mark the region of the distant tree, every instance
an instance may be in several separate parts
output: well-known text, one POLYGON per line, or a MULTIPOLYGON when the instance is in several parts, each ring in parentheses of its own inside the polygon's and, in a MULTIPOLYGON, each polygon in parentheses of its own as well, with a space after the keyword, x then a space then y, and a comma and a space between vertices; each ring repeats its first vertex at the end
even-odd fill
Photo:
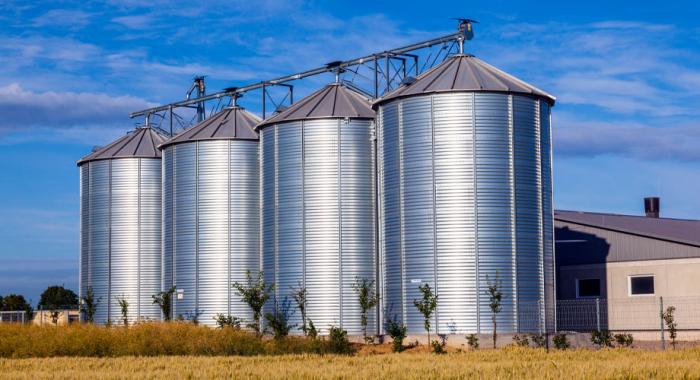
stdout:
POLYGON ((33 309, 30 304, 25 299, 22 295, 10 294, 3 297, 3 301, 0 310, 5 311, 25 311, 26 316, 27 320, 31 320, 33 313, 33 309))
POLYGON ((0 311, 3 307, 3 298, 0 294, 0 311))
POLYGON ((357 293, 361 312, 360 317, 363 330, 363 336, 365 343, 369 343, 373 341, 373 338, 368 338, 367 334, 368 316, 368 311, 377 306, 379 301, 379 299, 376 293, 373 280, 368 280, 365 278, 356 277, 355 282, 352 286, 353 290, 357 293))
POLYGON ((250 271, 246 271, 247 282, 246 285, 235 282, 232 286, 238 293, 241 297, 241 301, 245 302, 250 307, 253 312, 253 322, 247 325, 255 331, 258 336, 262 336, 262 328, 261 323, 262 309, 269 298, 274 288, 274 283, 268 286, 263 279, 263 273, 259 272, 257 277, 254 281, 250 271))
POLYGON ((438 296, 433 294, 432 290, 427 282, 423 284, 418 287, 422 295, 422 300, 413 299, 414 305, 423 316, 424 318, 424 327, 428 334, 428 340, 429 344, 432 344, 430 337, 430 330, 431 328, 430 319, 437 306, 438 296))
POLYGON ((493 348, 496 349, 497 331, 497 315, 502 309, 501 305, 503 296, 501 289, 501 283, 499 279, 497 273, 495 281, 490 281, 488 275, 486 277, 487 285, 487 289, 486 291, 489 298, 489 307, 491 311, 492 315, 493 335, 493 348))
POLYGON ((665 312, 663 312, 662 317, 669 331, 669 335, 671 339, 671 343, 674 350, 676 347, 677 325, 674 314, 676 309, 675 306, 668 306, 665 312))
POLYGON ((44 310, 74 309, 78 309, 79 302, 78 297, 75 292, 62 286, 50 286, 41 294, 39 304, 44 310))
POLYGON ((166 291, 162 291, 155 295, 152 295, 153 303, 158 305, 163 315, 165 321, 170 321, 171 319, 172 302, 173 296, 176 290, 175 285, 166 291))
POLYGON ((307 337, 309 332, 309 327, 307 323, 306 306, 307 308, 307 291, 300 281, 297 288, 292 288, 292 292, 291 294, 300 312, 302 323, 300 328, 303 332, 307 337))
POLYGON ((123 324, 126 328, 129 325, 128 316, 129 303, 127 299, 124 295, 120 295, 122 296, 117 296, 115 297, 120 307, 120 309, 122 317, 123 324))
POLYGON ((81 309, 85 314, 87 323, 92 323, 94 319, 94 315, 96 311, 97 305, 101 302, 101 297, 95 298, 94 292, 92 286, 88 286, 87 291, 85 296, 81 298, 82 302, 81 309))

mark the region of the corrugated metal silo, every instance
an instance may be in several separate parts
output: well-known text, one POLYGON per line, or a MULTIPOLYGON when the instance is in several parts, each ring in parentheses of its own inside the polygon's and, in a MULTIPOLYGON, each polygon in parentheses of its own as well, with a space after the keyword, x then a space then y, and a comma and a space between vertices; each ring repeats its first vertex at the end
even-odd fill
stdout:
POLYGON ((377 101, 379 194, 380 204, 380 272, 383 277, 383 307, 388 318, 395 316, 407 324, 410 333, 424 333, 422 318, 412 302, 420 297, 418 286, 427 282, 439 296, 438 306, 432 323, 439 333, 488 332, 492 330, 486 279, 500 278, 504 295, 502 311, 498 315, 498 328, 500 332, 539 331, 545 327, 545 313, 549 329, 553 328, 553 268, 551 181, 550 108, 556 100, 550 95, 489 65, 470 55, 456 55, 377 101))
POLYGON ((231 286, 235 282, 245 282, 247 269, 254 274, 259 271, 259 202, 258 135, 253 129, 261 119, 239 107, 229 107, 195 126, 181 133, 160 146, 163 156, 163 290, 175 286, 178 292, 173 302, 173 315, 191 319, 195 317, 204 325, 215 325, 214 316, 219 313, 249 320, 253 315, 231 286))
POLYGON ((161 285, 161 158, 157 146, 167 138, 152 128, 143 127, 135 130, 78 161, 80 171, 81 233, 80 278, 80 294, 82 298, 91 286, 96 298, 100 299, 94 318, 96 323, 121 323, 121 311, 116 298, 123 296, 129 301, 129 319, 133 321, 140 320, 159 320, 161 316, 157 305, 153 305, 151 296, 159 292, 161 285))
MULTIPOLYGON (((359 302, 352 286, 356 278, 376 279, 375 248, 373 148, 372 143, 374 113, 367 98, 345 85, 335 83, 324 87, 259 125, 261 142, 262 250, 263 269, 267 282, 276 284, 275 298, 279 304, 291 299, 291 290, 300 286, 306 288, 308 295, 308 317, 322 334, 327 332, 330 325, 342 327, 351 334, 361 334, 359 302)), ((371 335, 376 330, 376 317, 370 314, 368 331, 371 335)), ((291 317, 291 322, 301 325, 301 314, 297 311, 291 317)), ((290 311, 297 309, 292 301, 290 311)))

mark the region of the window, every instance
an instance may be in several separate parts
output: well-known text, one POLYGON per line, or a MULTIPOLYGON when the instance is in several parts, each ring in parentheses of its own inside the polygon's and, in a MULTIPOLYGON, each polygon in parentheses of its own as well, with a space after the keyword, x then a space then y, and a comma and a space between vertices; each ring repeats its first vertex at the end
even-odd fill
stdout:
POLYGON ((577 291, 577 298, 594 297, 600 297, 601 295, 600 279, 594 278, 596 279, 577 279, 576 287, 577 291))
POLYGON ((654 295, 654 276, 651 275, 629 276, 629 291, 630 295, 654 295))

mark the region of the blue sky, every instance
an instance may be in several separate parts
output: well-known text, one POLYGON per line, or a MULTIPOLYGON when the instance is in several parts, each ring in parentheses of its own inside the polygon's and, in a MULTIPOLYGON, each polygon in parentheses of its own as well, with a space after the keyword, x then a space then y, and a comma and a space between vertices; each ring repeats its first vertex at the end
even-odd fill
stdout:
MULTIPOLYGON (((178 2, 109 1, 0 2, 0 226, 0 294, 19 292, 37 301, 42 288, 59 283, 77 290, 78 262, 78 171, 74 163, 94 146, 106 144, 136 124, 126 114, 147 106, 181 99, 194 74, 206 74, 210 91, 316 67, 333 60, 350 58, 453 32, 451 17, 467 16, 481 21, 467 51, 557 96, 558 102, 554 109, 555 199, 556 208, 640 214, 644 195, 661 195, 663 216, 700 219, 700 21, 700 6, 690 1, 640 2, 598 1, 576 2, 527 2, 499 1, 441 2, 308 2, 289 0, 178 2)), ((295 94, 297 98, 331 77, 321 77, 302 83, 295 94)))

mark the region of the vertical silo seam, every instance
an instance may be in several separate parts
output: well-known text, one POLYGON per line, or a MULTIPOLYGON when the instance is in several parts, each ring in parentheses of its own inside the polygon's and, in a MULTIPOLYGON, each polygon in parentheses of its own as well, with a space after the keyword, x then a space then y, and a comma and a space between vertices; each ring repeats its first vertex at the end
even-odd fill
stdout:
POLYGON ((535 110, 535 122, 536 128, 535 143, 537 147, 537 155, 538 159, 536 163, 538 169, 536 173, 538 184, 537 188, 539 205, 538 226, 540 234, 539 252, 538 257, 542 280, 538 289, 538 299, 540 300, 537 306, 538 314, 538 326, 541 334, 546 327, 545 296, 545 291, 544 280, 545 276, 544 259, 545 252, 543 219, 544 215, 543 193, 542 164, 541 159, 542 155, 541 136, 542 132, 540 102, 537 100, 535 110))
MULTIPOLYGON (((274 194, 275 213, 274 232, 275 245, 274 249, 275 253, 274 258, 274 283, 279 284, 279 174, 279 169, 278 165, 279 161, 278 130, 276 127, 273 132, 274 140, 274 187, 275 185, 274 194)), ((275 294, 280 293, 277 285, 275 288, 275 294)))
POLYGON ((111 320, 111 306, 112 302, 111 298, 112 278, 112 162, 110 159, 109 163, 108 190, 108 222, 109 226, 108 233, 108 279, 107 302, 108 307, 107 311, 108 325, 111 320))
POLYGON ((199 141, 195 143, 195 151, 194 155, 195 159, 195 163, 194 167, 195 173, 195 192, 194 190, 195 198, 195 246, 194 244, 195 252, 195 263, 194 274, 195 278, 194 280, 195 298, 193 314, 196 319, 199 306, 199 246, 200 242, 199 237, 199 183, 200 180, 199 175, 199 141))
MULTIPOLYGON (((136 286, 137 292, 136 298, 137 302, 137 322, 141 317, 140 309, 141 305, 141 271, 142 267, 141 258, 141 160, 139 157, 137 165, 138 169, 137 174, 137 229, 138 227, 137 236, 137 288, 136 286)), ((143 134, 140 140, 143 141, 143 134)))
POLYGON ((306 238, 307 240, 306 231, 306 195, 305 191, 306 187, 305 175, 306 169, 306 163, 305 134, 305 121, 302 121, 300 126, 301 142, 301 176, 302 180, 300 181, 302 210, 301 216, 302 220, 302 230, 301 228, 302 240, 301 252, 302 254, 302 286, 306 292, 307 281, 306 264, 306 238))
MULTIPOLYGON (((480 256, 479 252, 478 219, 478 196, 477 177, 476 162, 477 146, 476 142, 477 138, 476 109, 476 98, 474 94, 471 94, 472 112, 472 156, 471 158, 474 172, 473 176, 474 200, 473 204, 474 210, 474 227, 475 243, 474 247, 475 251, 475 270, 476 304, 476 317, 477 333, 481 333, 481 326, 480 319, 481 315, 480 308, 481 282, 479 267, 479 262, 480 256)), ((473 74, 470 67, 470 72, 473 74)))
MULTIPOLYGON (((171 260, 171 286, 175 287, 179 286, 176 282, 177 260, 177 234, 174 232, 177 225, 177 185, 177 153, 178 147, 174 145, 172 152, 173 167, 172 172, 173 179, 172 180, 172 216, 171 214, 172 222, 172 252, 173 252, 171 260)), ((175 307, 173 307, 170 313, 173 313, 172 317, 175 317, 175 307)), ((175 301, 173 306, 178 305, 175 301)), ((179 293, 179 292, 176 288, 176 292, 179 293)))
MULTIPOLYGON (((379 181, 378 164, 377 166, 378 154, 377 144, 378 138, 377 133, 376 122, 373 122, 371 128, 372 160, 372 170, 374 175, 372 181, 372 201, 374 205, 374 232, 375 262, 374 268, 375 272, 375 283, 376 295, 379 300, 383 300, 383 292, 381 272, 382 272, 381 256, 380 252, 383 250, 379 238, 379 223, 380 207, 378 194, 380 190, 378 185, 379 181)), ((377 302, 375 315, 376 319, 375 333, 379 335, 383 333, 383 311, 382 302, 377 302)))
POLYGON ((517 211, 515 205, 515 199, 517 195, 514 168, 515 164, 514 149, 514 121, 513 94, 508 94, 508 119, 509 169, 510 195, 510 221, 511 226, 510 230, 511 236, 511 256, 512 260, 511 267, 511 277, 513 293, 513 308, 512 312, 513 318, 516 322, 514 327, 517 332, 520 332, 520 321, 518 317, 519 313, 518 292, 519 287, 518 280, 517 237, 516 231, 517 225, 517 211))
MULTIPOLYGON (((231 252, 231 206, 231 144, 229 140, 227 143, 227 163, 226 167, 227 171, 227 237, 227 284, 226 288, 227 294, 227 299, 226 303, 227 307, 227 316, 231 316, 231 284, 229 284, 231 277, 231 259, 232 261, 231 252)), ((235 119, 234 119, 234 138, 236 134, 235 119)), ((220 128, 220 126, 216 129, 220 128)))
MULTIPOLYGON (((339 318, 340 328, 343 328, 343 270, 343 251, 342 236, 343 227, 342 190, 342 183, 341 179, 342 175, 341 154, 342 154, 341 129, 341 120, 338 118, 336 127, 337 145, 337 152, 336 156, 338 173, 337 178, 337 197, 338 219, 338 253, 339 289, 339 318)), ((336 88, 335 97, 337 100, 338 92, 336 88)), ((335 101, 333 105, 335 108, 335 101)))
MULTIPOLYGON (((432 189, 432 214, 433 236, 433 274, 435 294, 438 294, 438 264, 437 259, 438 255, 437 240, 437 222, 436 191, 435 166, 435 137, 434 114, 434 97, 430 96, 430 119, 431 141, 431 167, 432 189)), ((435 314, 435 327, 436 333, 439 333, 439 308, 435 314)))
POLYGON ((399 176, 398 180, 399 188, 399 212, 400 240, 399 247, 400 251, 401 271, 400 280, 401 284, 402 304, 402 312, 403 316, 402 321, 406 322, 408 317, 405 299, 406 299, 406 282, 404 239, 404 190, 403 154, 403 102, 399 102, 397 109, 398 115, 398 123, 397 127, 398 131, 398 146, 399 150, 398 165, 399 176))

